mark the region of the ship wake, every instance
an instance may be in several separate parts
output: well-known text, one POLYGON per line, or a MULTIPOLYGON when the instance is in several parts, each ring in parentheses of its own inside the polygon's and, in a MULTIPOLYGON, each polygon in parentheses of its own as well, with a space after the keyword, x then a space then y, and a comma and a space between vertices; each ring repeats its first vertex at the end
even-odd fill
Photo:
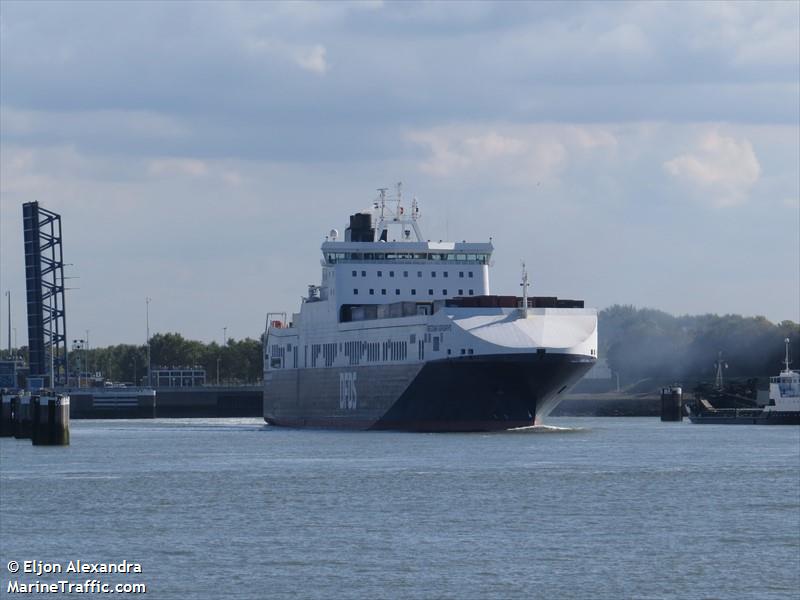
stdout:
POLYGON ((507 430, 507 433, 529 434, 532 433, 538 434, 547 433, 566 433, 586 431, 586 428, 582 427, 565 427, 549 425, 534 425, 530 426, 522 427, 507 430))

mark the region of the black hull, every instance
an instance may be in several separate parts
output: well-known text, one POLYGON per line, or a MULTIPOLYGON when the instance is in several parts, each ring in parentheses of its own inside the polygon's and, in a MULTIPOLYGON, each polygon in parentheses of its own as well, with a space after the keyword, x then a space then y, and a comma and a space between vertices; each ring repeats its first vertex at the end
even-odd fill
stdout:
POLYGON ((732 410, 730 414, 722 414, 716 411, 709 411, 701 413, 690 415, 690 422, 698 424, 717 424, 740 425, 800 425, 800 412, 769 413, 763 413, 756 411, 736 411, 736 415, 732 410))
POLYGON ((354 410, 341 409, 338 397, 330 399, 330 376, 316 389, 315 379, 325 377, 320 371, 356 372, 352 369, 302 369, 294 371, 294 381, 288 375, 265 390, 265 420, 273 425, 297 427, 443 432, 499 431, 538 424, 556 406, 563 396, 595 363, 594 357, 563 354, 529 354, 469 356, 427 362, 421 365, 371 367, 357 371, 357 380, 367 393, 359 392, 358 408, 354 410), (378 386, 379 392, 370 393, 371 386, 378 386), (293 395, 293 389, 302 390, 293 395))

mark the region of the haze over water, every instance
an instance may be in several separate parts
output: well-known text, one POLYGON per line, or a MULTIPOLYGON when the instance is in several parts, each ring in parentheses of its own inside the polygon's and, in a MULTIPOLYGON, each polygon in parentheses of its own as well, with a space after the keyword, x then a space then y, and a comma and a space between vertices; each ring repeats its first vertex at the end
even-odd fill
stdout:
POLYGON ((793 598, 800 587, 800 428, 677 424, 642 418, 550 419, 556 429, 490 434, 450 434, 352 433, 284 430, 264 426, 259 420, 73 421, 71 447, 34 449, 28 441, 0 440, 0 530, 4 594, 9 578, 5 565, 10 560, 141 562, 144 573, 107 579, 147 583, 149 598, 561 598, 793 598))

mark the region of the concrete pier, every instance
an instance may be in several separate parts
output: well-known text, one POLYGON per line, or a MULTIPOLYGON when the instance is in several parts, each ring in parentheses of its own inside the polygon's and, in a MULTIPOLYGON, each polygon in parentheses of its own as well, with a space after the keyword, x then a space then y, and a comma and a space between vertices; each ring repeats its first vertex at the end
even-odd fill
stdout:
POLYGON ((31 394, 22 393, 12 399, 12 410, 14 418, 14 437, 18 439, 29 439, 31 436, 31 426, 32 422, 31 407, 31 394))
POLYGON ((677 386, 663 387, 661 393, 661 421, 682 421, 683 415, 682 388, 677 386))
POLYGON ((156 411, 156 416, 160 418, 220 418, 243 417, 263 417, 263 387, 259 385, 243 385, 241 386, 214 386, 175 388, 157 388, 158 405, 156 411))
POLYGON ((33 445, 69 445, 70 439, 69 427, 70 419, 70 397, 61 395, 43 395, 33 397, 32 405, 32 425, 31 436, 33 445))
POLYGON ((156 417, 156 391, 150 388, 118 387, 120 388, 86 388, 63 390, 64 394, 69 393, 71 405, 71 418, 76 419, 150 419, 156 417))

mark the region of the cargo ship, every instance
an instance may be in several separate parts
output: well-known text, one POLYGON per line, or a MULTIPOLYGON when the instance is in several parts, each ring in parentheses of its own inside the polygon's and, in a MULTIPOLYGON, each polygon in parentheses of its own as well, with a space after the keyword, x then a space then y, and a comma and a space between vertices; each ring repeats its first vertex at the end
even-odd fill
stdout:
MULTIPOLYGON (((800 373, 790 369, 790 340, 786 337, 784 367, 779 375, 770 378, 768 404, 762 407, 744 408, 722 408, 712 405, 705 396, 697 396, 693 404, 687 406, 690 422, 705 424, 747 424, 770 425, 800 425, 800 373)), ((722 366, 718 360, 718 373, 722 366)))
POLYGON ((539 425, 566 393, 595 363, 597 352, 597 314, 582 301, 528 295, 528 275, 523 264, 522 296, 491 295, 489 279, 493 242, 433 242, 422 237, 419 206, 415 197, 408 210, 403 204, 401 185, 391 198, 383 188, 369 210, 351 215, 343 237, 334 228, 322 243, 321 282, 310 286, 298 312, 288 317, 283 313, 268 313, 264 341, 264 420, 271 425, 294 427, 441 432, 502 430, 539 425))

